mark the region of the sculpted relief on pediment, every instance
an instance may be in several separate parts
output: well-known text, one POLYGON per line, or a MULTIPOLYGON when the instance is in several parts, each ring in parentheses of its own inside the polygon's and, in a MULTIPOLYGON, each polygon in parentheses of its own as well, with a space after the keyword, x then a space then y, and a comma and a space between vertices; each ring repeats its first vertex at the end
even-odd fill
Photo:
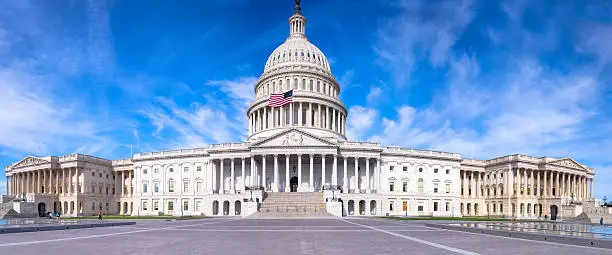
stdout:
POLYGON ((22 160, 13 166, 15 168, 28 166, 41 164, 46 163, 48 163, 48 161, 38 158, 30 156, 22 160))
POLYGON ((331 144, 316 138, 310 136, 301 132, 288 132, 278 136, 262 142, 256 145, 257 146, 267 147, 274 146, 330 146, 331 144))
POLYGON ((584 170, 584 167, 583 167, 574 161, 570 159, 563 159, 561 160, 555 161, 550 163, 550 164, 565 167, 577 169, 581 169, 584 170))

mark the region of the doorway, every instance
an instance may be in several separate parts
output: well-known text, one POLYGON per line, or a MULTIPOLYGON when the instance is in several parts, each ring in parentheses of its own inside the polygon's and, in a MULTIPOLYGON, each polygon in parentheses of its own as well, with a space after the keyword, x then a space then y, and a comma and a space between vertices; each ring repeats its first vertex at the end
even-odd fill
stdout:
POLYGON ((38 213, 39 217, 45 217, 46 210, 46 206, 45 203, 39 203, 38 206, 38 213))
POLYGON ((558 207, 555 205, 551 205, 550 209, 551 213, 551 215, 550 219, 552 220, 556 220, 557 219, 558 207))
POLYGON ((298 178, 295 176, 290 179, 290 192, 297 192, 298 186, 298 178))

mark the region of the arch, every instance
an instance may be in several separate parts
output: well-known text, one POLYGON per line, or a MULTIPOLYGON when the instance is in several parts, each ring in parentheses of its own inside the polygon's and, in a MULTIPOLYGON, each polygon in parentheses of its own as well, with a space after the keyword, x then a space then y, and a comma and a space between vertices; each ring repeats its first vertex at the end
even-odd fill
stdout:
POLYGON ((296 176, 292 177, 291 176, 290 183, 290 192, 297 192, 298 184, 298 177, 296 176))
POLYGON ((346 213, 345 212, 345 207, 342 199, 340 198, 338 198, 338 203, 339 201, 342 207, 341 210, 342 208, 342 215, 344 216, 348 214, 346 213))
POLYGON ((477 215, 475 216, 479 215, 479 210, 478 203, 475 203, 474 206, 474 215, 477 215))
POLYGON ((75 203, 76 202, 72 201, 70 203, 70 214, 73 214, 75 210, 75 203))
POLYGON ((513 203, 511 205, 511 212, 513 217, 516 216, 516 205, 517 204, 513 203))
POLYGON ((364 200, 360 200, 359 203, 359 215, 364 215, 366 214, 365 209, 366 202, 364 200))
POLYGON ((376 215, 376 202, 375 200, 371 200, 370 203, 370 214, 372 215, 376 215))
POLYGON ((64 204, 62 210, 63 208, 63 214, 67 214, 68 212, 69 207, 68 206, 68 202, 66 201, 64 201, 64 204))
POLYGON ((235 202, 235 206, 234 211, 235 209, 235 215, 241 215, 241 201, 237 200, 235 202))
POLYGON ((223 206, 223 215, 229 215, 229 209, 230 205, 229 201, 225 200, 227 201, 224 201, 223 206))
POLYGON ((471 215, 471 203, 467 203, 466 208, 466 215, 471 215))
POLYGON ((537 216, 541 217, 542 216, 543 206, 542 204, 537 205, 539 206, 539 211, 538 209, 539 215, 537 216))
POLYGON ((531 215, 531 211, 532 207, 531 208, 531 203, 527 203, 527 216, 530 216, 531 215))
POLYGON ((37 206, 38 208, 38 213, 39 217, 45 217, 46 211, 46 204, 42 202, 40 204, 39 202, 37 206))
POLYGON ((420 193, 424 192, 424 182, 422 178, 419 178, 417 182, 418 188, 418 192, 422 192, 420 193))
POLYGON ((550 220, 557 220, 558 207, 555 205, 551 205, 550 208, 550 220))
POLYGON ((214 202, 213 200, 212 210, 212 214, 214 215, 218 215, 219 211, 219 202, 215 200, 214 202))
POLYGON ((500 196, 503 196, 504 195, 503 190, 503 186, 504 185, 500 184, 499 183, 498 188, 500 196))
POLYGON ((462 203, 460 203, 460 212, 463 216, 464 212, 464 204, 462 203))
POLYGON ((123 204, 123 214, 126 214, 128 211, 128 204, 129 203, 125 202, 123 204))
POLYGON ((354 215, 354 211, 355 207, 354 204, 354 200, 349 200, 348 203, 348 214, 350 215, 354 215))
POLYGON ((522 217, 523 216, 525 212, 525 207, 524 209, 525 204, 523 203, 521 203, 520 206, 520 211, 519 213, 522 217))

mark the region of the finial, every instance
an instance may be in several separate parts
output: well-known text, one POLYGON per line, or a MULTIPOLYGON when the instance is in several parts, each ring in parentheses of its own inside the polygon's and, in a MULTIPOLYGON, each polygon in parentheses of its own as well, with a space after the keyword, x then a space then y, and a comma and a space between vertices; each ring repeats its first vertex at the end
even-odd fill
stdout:
POLYGON ((295 12, 293 13, 297 14, 301 14, 301 10, 300 3, 301 0, 295 0, 295 4, 296 4, 294 8, 295 12))

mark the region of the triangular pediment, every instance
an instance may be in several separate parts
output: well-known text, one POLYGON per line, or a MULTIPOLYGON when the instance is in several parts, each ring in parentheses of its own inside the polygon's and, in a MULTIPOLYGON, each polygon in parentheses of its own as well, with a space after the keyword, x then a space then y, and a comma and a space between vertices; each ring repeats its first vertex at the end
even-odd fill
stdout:
POLYGON ((324 139, 318 137, 312 134, 296 129, 289 129, 262 140, 252 145, 255 147, 296 147, 300 146, 307 147, 322 147, 337 146, 337 145, 324 139))
POLYGON ((28 166, 42 164, 46 163, 50 163, 50 162, 41 158, 36 157, 32 156, 27 156, 27 157, 16 163, 11 167, 16 168, 28 166))
POLYGON ((587 168, 581 164, 574 160, 570 158, 564 158, 558 160, 549 162, 549 164, 565 167, 583 170, 588 171, 588 168, 587 168))

